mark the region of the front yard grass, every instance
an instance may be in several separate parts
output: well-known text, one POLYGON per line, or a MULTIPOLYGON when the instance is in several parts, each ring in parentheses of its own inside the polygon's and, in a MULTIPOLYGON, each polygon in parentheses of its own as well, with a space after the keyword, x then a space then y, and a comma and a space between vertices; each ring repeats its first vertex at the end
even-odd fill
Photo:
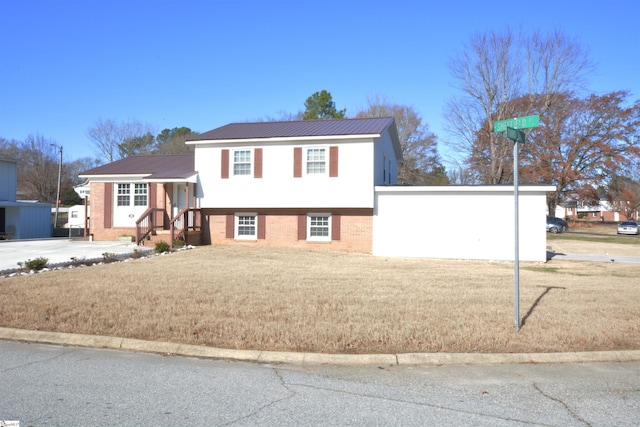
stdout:
MULTIPOLYGON (((518 334, 513 329, 513 263, 507 262, 382 258, 365 254, 316 250, 272 248, 248 244, 229 246, 207 246, 148 259, 0 279, 0 326, 39 330, 103 335, 241 349, 337 353, 482 352, 544 352, 640 349, 640 264, 598 263, 552 259, 549 263, 520 263, 520 315, 524 322, 518 334)), ((559 236, 552 236, 553 245, 576 244, 559 236)), ((599 243, 578 242, 583 245, 599 243)))

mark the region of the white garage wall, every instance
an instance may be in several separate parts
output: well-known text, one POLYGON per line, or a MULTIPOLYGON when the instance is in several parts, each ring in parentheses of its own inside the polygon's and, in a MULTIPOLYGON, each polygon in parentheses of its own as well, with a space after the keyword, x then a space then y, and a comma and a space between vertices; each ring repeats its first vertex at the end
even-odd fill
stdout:
MULTIPOLYGON (((514 199, 512 186, 436 186, 432 187, 375 187, 375 208, 373 222, 373 255, 380 256, 498 260, 514 260, 514 199)), ((520 260, 546 262, 546 192, 555 190, 554 186, 520 186, 519 191, 519 222, 520 260)))

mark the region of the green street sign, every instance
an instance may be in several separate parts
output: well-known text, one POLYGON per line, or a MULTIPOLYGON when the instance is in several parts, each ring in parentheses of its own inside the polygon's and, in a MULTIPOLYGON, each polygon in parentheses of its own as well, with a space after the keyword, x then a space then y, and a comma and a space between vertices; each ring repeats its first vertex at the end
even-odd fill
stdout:
POLYGON ((513 141, 515 141, 520 142, 524 144, 525 142, 525 135, 523 131, 511 128, 512 127, 507 127, 506 134, 507 138, 513 141))
POLYGON ((533 115, 517 118, 513 118, 494 122, 494 132, 503 132, 507 131, 507 128, 510 127, 514 129, 521 129, 534 128, 539 126, 539 115, 533 115))

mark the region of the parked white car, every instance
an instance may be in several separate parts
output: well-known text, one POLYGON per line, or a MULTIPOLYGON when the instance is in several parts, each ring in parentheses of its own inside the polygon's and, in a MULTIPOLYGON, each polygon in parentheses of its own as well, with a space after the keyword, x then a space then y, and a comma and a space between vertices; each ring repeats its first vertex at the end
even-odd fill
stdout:
POLYGON ((633 221, 625 221, 618 224, 617 230, 617 234, 623 234, 638 235, 639 233, 639 227, 637 222, 633 221))

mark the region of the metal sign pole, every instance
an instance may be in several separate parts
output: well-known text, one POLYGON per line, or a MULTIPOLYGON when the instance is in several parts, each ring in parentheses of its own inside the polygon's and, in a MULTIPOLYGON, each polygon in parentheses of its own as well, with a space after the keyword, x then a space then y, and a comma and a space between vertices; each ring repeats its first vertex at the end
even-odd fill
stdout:
POLYGON ((520 325, 519 304, 519 198, 518 155, 519 147, 517 139, 514 143, 513 159, 514 157, 514 207, 515 215, 514 219, 515 229, 514 228, 515 236, 514 275, 514 307, 515 329, 518 333, 520 325))
POLYGON ((515 244, 514 261, 514 305, 515 329, 517 334, 520 327, 519 302, 519 200, 518 155, 519 149, 518 142, 524 144, 526 137, 522 129, 534 128, 539 126, 539 115, 533 115, 524 117, 507 119, 494 122, 494 132, 498 133, 505 132, 508 139, 514 142, 513 160, 514 192, 514 235, 515 244))

